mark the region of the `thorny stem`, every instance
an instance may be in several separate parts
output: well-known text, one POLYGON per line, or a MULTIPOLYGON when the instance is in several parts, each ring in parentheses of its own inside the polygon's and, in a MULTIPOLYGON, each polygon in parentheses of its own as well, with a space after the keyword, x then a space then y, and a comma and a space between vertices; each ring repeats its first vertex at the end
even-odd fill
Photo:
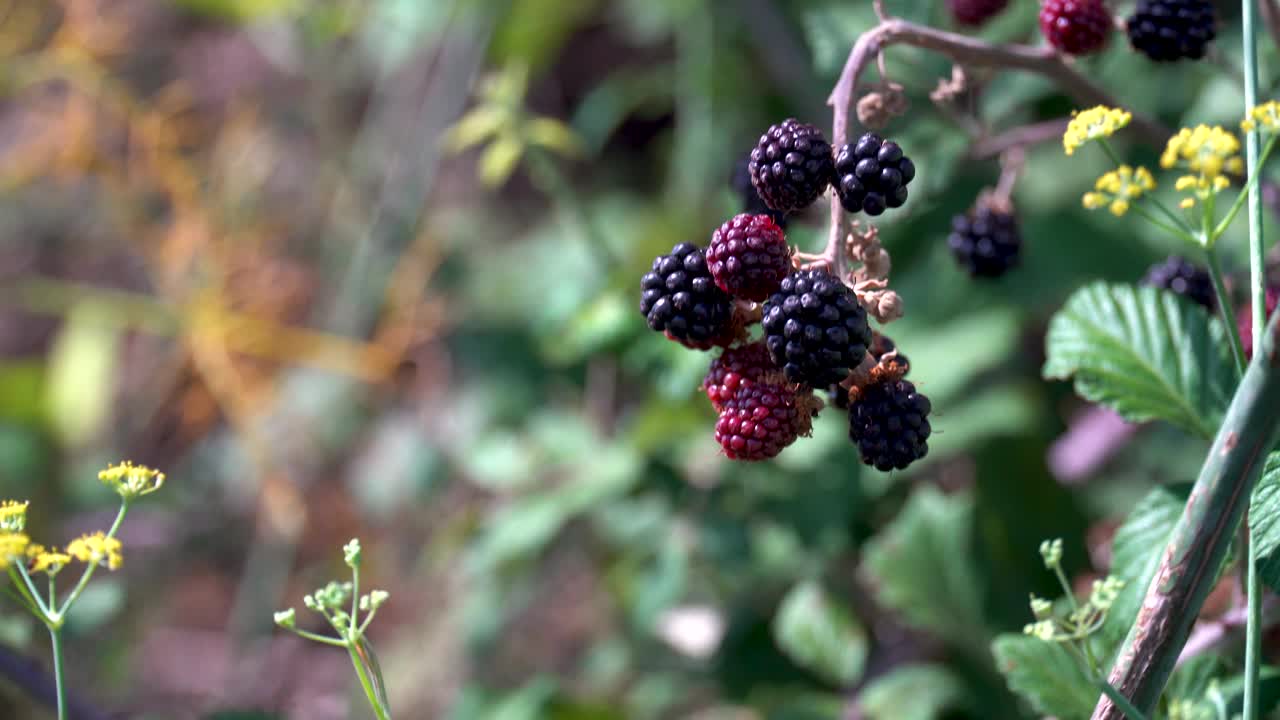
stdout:
POLYGON ((1127 716, 1129 720, 1147 720, 1146 716, 1136 708, 1113 686, 1104 679, 1099 679, 1095 681, 1098 689, 1110 699, 1127 716))

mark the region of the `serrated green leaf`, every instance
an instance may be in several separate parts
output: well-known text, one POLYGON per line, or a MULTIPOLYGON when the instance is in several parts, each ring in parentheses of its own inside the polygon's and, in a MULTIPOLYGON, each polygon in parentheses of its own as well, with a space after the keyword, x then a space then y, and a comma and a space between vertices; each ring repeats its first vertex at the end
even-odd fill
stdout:
POLYGON ((864 548, 865 568, 874 579, 879 601, 885 606, 899 611, 910 624, 958 641, 972 640, 974 630, 982 626, 979 580, 972 557, 970 537, 973 513, 973 498, 966 494, 944 495, 930 486, 924 486, 915 492, 895 520, 869 541, 864 548))
POLYGON ((992 647, 998 669, 1005 677, 1010 689, 1028 702, 1039 713, 1055 716, 1061 720, 1077 720, 1089 717, 1099 697, 1099 691, 1094 688, 1076 660, 1060 645, 1022 634, 1003 634, 995 640, 992 647))
POLYGON ((1046 340, 1047 358, 1043 371, 1045 378, 1074 379, 1076 392, 1087 399, 1104 404, 1134 423, 1162 419, 1203 438, 1212 438, 1230 400, 1235 379, 1222 326, 1200 308, 1170 292, 1150 288, 1098 282, 1077 291, 1051 321, 1046 340))
POLYGON ((868 651, 868 642, 865 630, 846 609, 836 604, 815 581, 805 581, 793 587, 782 602, 773 621, 773 635, 780 649, 799 665, 814 672, 830 682, 843 686, 850 686, 862 675, 868 651))
POLYGON ((1249 513, 1250 536, 1256 547, 1260 580, 1274 591, 1280 591, 1280 451, 1269 456, 1264 470, 1253 493, 1249 513))
POLYGON ((868 720, 934 720, 964 701, 966 693, 964 686, 954 674, 943 666, 935 665, 905 665, 869 683, 858 696, 857 705, 868 720))
POLYGON ((1185 503, 1185 494, 1167 487, 1157 487, 1141 500, 1117 531, 1113 541, 1111 574, 1123 580, 1125 584, 1114 601, 1099 636, 1109 654, 1120 646, 1136 618, 1149 584, 1159 564, 1161 556, 1185 503))

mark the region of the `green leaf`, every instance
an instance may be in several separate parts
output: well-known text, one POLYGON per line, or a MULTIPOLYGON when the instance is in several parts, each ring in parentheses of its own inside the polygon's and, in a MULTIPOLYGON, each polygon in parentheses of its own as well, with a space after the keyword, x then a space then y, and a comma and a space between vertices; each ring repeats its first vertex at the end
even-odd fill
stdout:
POLYGON ((1257 551, 1259 574, 1260 580, 1274 591, 1280 591, 1280 451, 1270 455, 1253 494, 1249 511, 1250 534, 1257 551))
POLYGON ((525 128, 526 135, 530 143, 561 155, 573 157, 581 155, 583 151, 583 144, 572 128, 557 119, 549 117, 536 117, 529 120, 525 128))
POLYGON ((868 651, 868 642, 865 630, 848 611, 834 602, 815 581, 805 581, 793 587, 781 603, 773 622, 773 634, 779 648, 795 662, 837 685, 850 686, 862 675, 868 651))
POLYGON ((519 137, 509 134, 500 134, 486 149, 480 158, 480 176, 483 183, 489 187, 496 187, 505 182, 516 168, 525 149, 523 143, 519 137))
POLYGON ((971 640, 982 624, 980 586, 971 551, 970 535, 974 508, 972 497, 966 494, 944 495, 930 486, 924 486, 914 493, 897 517, 865 545, 865 567, 874 580, 879 602, 900 612, 909 623, 955 640, 971 640))
POLYGON ((1038 713, 1055 716, 1063 720, 1075 720, 1089 717, 1100 695, 1090 682, 1075 658, 1063 646, 1021 634, 1005 634, 997 637, 992 646, 998 669, 1005 677, 1010 689, 1028 702, 1038 713))
POLYGON ((1051 321, 1046 339, 1047 358, 1043 371, 1045 378, 1075 379, 1075 391, 1085 398, 1106 405, 1133 423, 1161 419, 1207 439, 1212 437, 1228 404, 1236 381, 1222 326, 1198 307, 1172 293, 1148 287, 1095 283, 1077 291, 1051 321))
POLYGON ((86 442, 102 429, 109 416, 117 368, 118 335, 108 309, 84 301, 71 309, 51 351, 47 381, 47 411, 54 429, 65 443, 75 446, 86 442))
POLYGON ((492 105, 480 105, 469 111, 450 128, 446 131, 441 140, 441 146, 446 152, 457 153, 482 142, 498 133, 506 122, 510 122, 510 115, 503 108, 492 105))
POLYGON ((1185 503, 1185 494, 1166 487, 1157 487, 1141 500, 1117 531, 1113 541, 1111 573, 1126 582, 1113 604, 1100 633, 1100 639, 1105 643, 1108 655, 1120 646, 1136 618, 1147 589, 1160 561, 1161 556, 1185 503))
POLYGON ((904 665, 869 683, 858 696, 857 705, 868 720, 934 720, 942 716, 945 711, 961 704, 965 700, 966 692, 964 686, 954 674, 941 665, 904 665))

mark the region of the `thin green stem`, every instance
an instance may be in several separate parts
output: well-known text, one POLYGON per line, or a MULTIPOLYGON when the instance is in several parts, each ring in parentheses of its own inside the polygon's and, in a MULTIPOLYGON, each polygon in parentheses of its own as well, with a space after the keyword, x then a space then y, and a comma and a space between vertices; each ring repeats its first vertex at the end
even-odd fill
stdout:
MULTIPOLYGON (((1136 204, 1131 206, 1132 210, 1145 220, 1153 225, 1170 234, 1194 246, 1200 246, 1200 242, 1187 230, 1183 228, 1184 224, 1175 215, 1173 220, 1178 221, 1176 226, 1168 224, 1158 219, 1139 205, 1136 204)), ((1163 205, 1153 200, 1153 204, 1163 209, 1163 205)))
POLYGON ((1230 299, 1225 287, 1219 262, 1215 251, 1211 246, 1205 249, 1207 264, 1216 295, 1216 302, 1224 328, 1228 336, 1232 354, 1238 374, 1242 373, 1246 365, 1245 355, 1237 324, 1232 316, 1230 299))
POLYGON ((341 640, 296 628, 289 629, 300 637, 316 642, 333 646, 347 648, 347 643, 341 640))
MULTIPOLYGON (((90 563, 83 572, 76 586, 67 597, 53 619, 60 624, 67 613, 81 594, 96 571, 99 563, 90 563)), ((107 538, 113 538, 118 531, 129 508, 129 501, 122 501, 120 508, 114 521, 106 535, 107 538)))
MULTIPOLYGON (((1246 160, 1247 186, 1240 196, 1248 195, 1249 223, 1250 272, 1253 327, 1252 347, 1261 349, 1265 324, 1264 239, 1262 235, 1262 211, 1259 181, 1263 158, 1259 157, 1259 131, 1255 128, 1246 134, 1246 160)), ((1243 720, 1255 720, 1259 715, 1259 696, 1261 613, 1261 590, 1257 568, 1257 549, 1246 531, 1247 549, 1246 592, 1247 596, 1246 651, 1244 674, 1243 720)), ((1257 0, 1241 0, 1246 115, 1258 102, 1258 82, 1256 24, 1257 0)), ((1244 526, 1248 528, 1248 510, 1246 506, 1244 526)), ((1274 143, 1274 138, 1267 145, 1268 154, 1274 143)))
POLYGON ((1146 716, 1130 703, 1128 699, 1113 686, 1105 680, 1096 678, 1095 682, 1103 694, 1107 695, 1121 712, 1131 720, 1147 720, 1146 716))
POLYGON ((39 593, 29 575, 23 562, 15 562, 10 567, 11 579, 23 596, 36 610, 42 621, 47 623, 51 612, 44 604, 39 593))
POLYGON ((63 662, 63 655, 61 635, 61 628, 50 626, 49 631, 52 649, 56 690, 57 720, 66 720, 66 695, 63 662))
POLYGON ((358 627, 358 605, 360 586, 359 570, 358 565, 352 568, 352 575, 353 579, 352 588, 352 597, 349 624, 349 629, 353 630, 358 627))
POLYGON ((354 668, 366 697, 378 720, 390 720, 390 715, 383 706, 374 688, 364 664, 353 643, 349 641, 346 646, 354 668))
MULTIPOLYGON (((1257 159, 1256 170, 1254 165, 1247 164, 1248 179, 1227 213, 1214 229, 1214 239, 1226 231, 1248 199, 1258 192, 1258 185, 1261 175, 1260 170, 1273 150, 1280 135, 1273 135, 1263 148, 1257 159)), ((1248 139, 1258 131, 1246 135, 1246 153, 1248 146, 1248 139)))

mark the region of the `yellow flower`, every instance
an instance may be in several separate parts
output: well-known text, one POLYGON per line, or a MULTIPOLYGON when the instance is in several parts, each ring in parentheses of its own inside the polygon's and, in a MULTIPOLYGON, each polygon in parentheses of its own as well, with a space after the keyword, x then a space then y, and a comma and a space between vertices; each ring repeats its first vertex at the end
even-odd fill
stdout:
POLYGON ((1226 172, 1237 173, 1243 171, 1243 163, 1239 155, 1241 147, 1239 141, 1233 134, 1218 126, 1200 125, 1193 129, 1184 128, 1169 140, 1160 161, 1162 168, 1183 167, 1210 181, 1226 172))
POLYGON ((50 575, 55 575, 63 568, 71 562, 72 558, 69 554, 55 550, 48 550, 38 545, 33 545, 28 548, 27 555, 33 560, 29 570, 33 573, 44 572, 50 575))
POLYGON ((164 473, 141 465, 134 465, 129 460, 125 462, 109 466, 107 469, 99 472, 99 479, 127 500, 151 493, 161 488, 165 480, 164 473))
POLYGON ((1063 144, 1066 155, 1072 155, 1076 149, 1090 141, 1111 136, 1116 131, 1128 125, 1132 117, 1130 112, 1120 109, 1100 105, 1074 114, 1063 137, 1063 144))
POLYGON ((118 539, 106 537, 103 532, 99 531, 94 533, 84 535, 71 542, 66 549, 66 553, 82 562, 93 564, 104 564, 111 570, 117 569, 122 565, 121 544, 118 539))
POLYGON ((1273 132, 1280 131, 1280 103, 1274 100, 1253 107, 1241 124, 1242 131, 1248 132, 1258 129, 1264 132, 1273 132))
POLYGON ((1133 168, 1127 165, 1123 165, 1116 170, 1106 173, 1095 182, 1095 190, 1083 195, 1083 204, 1086 209, 1094 209, 1106 206, 1114 215, 1122 216, 1130 209, 1131 203, 1155 188, 1156 184, 1153 175, 1144 167, 1133 168))
POLYGON ((26 549, 30 543, 30 539, 25 533, 4 531, 0 533, 0 564, 7 565, 24 558, 26 549))
POLYGON ((0 531, 22 532, 25 528, 26 513, 29 503, 25 501, 4 500, 0 505, 0 531))

